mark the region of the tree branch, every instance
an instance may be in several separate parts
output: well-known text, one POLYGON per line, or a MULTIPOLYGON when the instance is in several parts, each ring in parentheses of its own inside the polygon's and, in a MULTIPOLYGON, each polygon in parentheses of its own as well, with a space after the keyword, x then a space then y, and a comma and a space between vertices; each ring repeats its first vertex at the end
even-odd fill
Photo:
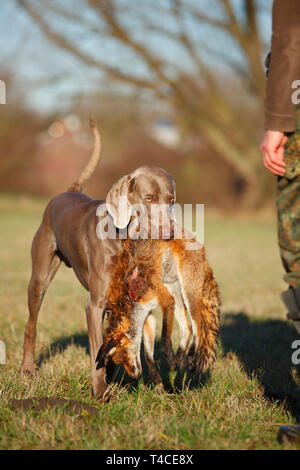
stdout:
POLYGON ((116 68, 112 67, 105 63, 88 55, 72 43, 59 33, 50 28, 42 16, 25 1, 23 0, 17 0, 20 5, 24 9, 40 28, 47 38, 63 49, 69 52, 78 59, 90 66, 92 66, 104 71, 112 76, 116 79, 125 83, 128 83, 140 87, 146 88, 155 92, 159 96, 163 95, 159 90, 156 84, 147 80, 140 79, 135 76, 131 76, 122 72, 116 68))
POLYGON ((105 18, 106 21, 111 30, 111 35, 120 40, 124 44, 130 47, 136 54, 142 58, 149 67, 151 71, 155 73, 159 78, 169 86, 173 88, 176 88, 176 83, 165 74, 162 69, 162 62, 150 53, 149 49, 146 49, 144 45, 135 41, 121 25, 117 18, 112 2, 109 0, 88 0, 88 4, 100 12, 102 18, 105 18))

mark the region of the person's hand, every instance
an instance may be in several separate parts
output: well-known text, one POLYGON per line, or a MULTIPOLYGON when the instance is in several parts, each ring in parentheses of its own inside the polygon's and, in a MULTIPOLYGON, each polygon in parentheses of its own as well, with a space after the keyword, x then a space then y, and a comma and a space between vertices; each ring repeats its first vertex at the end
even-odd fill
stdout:
POLYGON ((279 176, 284 176, 286 167, 284 161, 284 147, 287 141, 287 136, 283 132, 279 131, 267 130, 264 134, 260 145, 260 149, 262 156, 263 163, 266 169, 279 176))

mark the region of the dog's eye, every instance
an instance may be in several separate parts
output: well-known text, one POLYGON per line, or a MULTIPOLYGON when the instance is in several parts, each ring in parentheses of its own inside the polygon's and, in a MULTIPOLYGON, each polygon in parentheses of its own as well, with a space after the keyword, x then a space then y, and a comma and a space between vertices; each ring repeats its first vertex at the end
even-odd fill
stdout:
POLYGON ((147 202, 152 202, 153 198, 153 196, 151 195, 146 195, 145 198, 147 202))

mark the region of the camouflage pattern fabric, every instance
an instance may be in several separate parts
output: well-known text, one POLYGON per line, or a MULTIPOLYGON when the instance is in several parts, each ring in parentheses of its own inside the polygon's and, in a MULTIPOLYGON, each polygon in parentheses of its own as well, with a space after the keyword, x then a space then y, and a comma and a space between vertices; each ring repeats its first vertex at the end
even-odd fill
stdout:
POLYGON ((278 218, 278 233, 280 252, 283 264, 286 271, 284 279, 288 284, 294 287, 300 287, 300 106, 298 106, 296 116, 296 131, 289 136, 285 149, 285 153, 286 173, 284 177, 278 177, 277 196, 276 200, 277 204, 278 218))

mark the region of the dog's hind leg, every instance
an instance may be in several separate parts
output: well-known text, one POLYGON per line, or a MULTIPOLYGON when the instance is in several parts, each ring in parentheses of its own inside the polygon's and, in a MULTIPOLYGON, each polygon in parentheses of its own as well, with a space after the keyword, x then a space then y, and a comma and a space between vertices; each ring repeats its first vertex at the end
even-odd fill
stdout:
POLYGON ((25 331, 23 359, 20 372, 27 374, 33 372, 36 368, 34 360, 36 333, 36 327, 38 315, 44 295, 60 264, 60 260, 56 253, 56 245, 54 235, 50 229, 41 225, 34 238, 32 245, 32 274, 28 288, 28 299, 29 317, 27 322, 25 331))

